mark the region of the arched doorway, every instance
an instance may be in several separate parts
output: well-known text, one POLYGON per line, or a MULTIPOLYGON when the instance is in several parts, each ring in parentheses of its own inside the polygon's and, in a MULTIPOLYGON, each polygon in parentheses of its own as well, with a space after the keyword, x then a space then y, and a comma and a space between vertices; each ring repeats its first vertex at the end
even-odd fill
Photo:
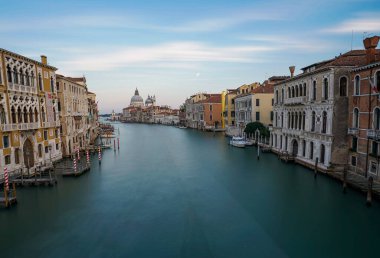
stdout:
POLYGON ((27 168, 30 168, 34 166, 34 154, 33 145, 30 139, 26 139, 25 143, 24 141, 23 149, 24 163, 27 168))
POLYGON ((297 156, 298 154, 298 142, 295 140, 293 140, 292 147, 292 154, 293 156, 297 156))

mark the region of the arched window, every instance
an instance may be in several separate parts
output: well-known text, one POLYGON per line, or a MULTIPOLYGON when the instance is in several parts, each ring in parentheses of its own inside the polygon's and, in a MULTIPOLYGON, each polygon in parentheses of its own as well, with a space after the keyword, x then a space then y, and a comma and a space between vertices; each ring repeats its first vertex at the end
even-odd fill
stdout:
POLYGON ((291 88, 289 86, 288 91, 288 98, 291 98, 291 88))
POLYGON ((13 72, 13 79, 14 83, 18 84, 18 75, 16 67, 14 67, 13 72))
POLYGON ((54 80, 52 76, 51 75, 50 82, 51 92, 54 92, 54 80))
POLYGON ((298 129, 301 130, 302 128, 302 116, 300 111, 298 114, 299 120, 298 129))
POLYGON ((303 119, 302 124, 302 130, 305 130, 305 122, 306 114, 307 113, 303 112, 303 117, 302 121, 303 119))
POLYGON ((295 97, 298 97, 299 96, 298 85, 296 85, 295 88, 295 97))
POLYGON ((16 112, 14 107, 12 106, 11 110, 11 114, 12 122, 13 124, 17 123, 16 116, 16 112))
POLYGON ((290 114, 288 111, 287 120, 288 124, 287 128, 290 128, 291 120, 290 114))
POLYGON ((341 77, 340 80, 340 87, 339 85, 340 92, 340 96, 347 96, 347 78, 345 77, 341 77))
POLYGON ((35 108, 34 113, 35 118, 34 121, 37 122, 38 122, 38 113, 37 108, 35 108))
POLYGON ((353 112, 353 128, 359 128, 359 109, 357 108, 355 108, 353 112))
POLYGON ((18 119, 18 123, 22 123, 22 112, 20 107, 18 107, 17 112, 18 119))
POLYGON ((316 116, 315 118, 316 114, 314 110, 312 113, 311 126, 311 131, 314 132, 315 130, 315 122, 316 116))
POLYGON ((276 104, 278 104, 278 91, 276 89, 276 104))
POLYGON ((7 74, 8 82, 12 83, 12 70, 8 64, 7 69, 7 74))
POLYGON ((324 163, 325 161, 325 148, 324 144, 321 144, 320 153, 320 163, 324 163))
POLYGON ((303 90, 304 88, 303 92, 304 90, 304 96, 306 96, 306 83, 303 84, 303 90))
POLYGON ((303 96, 303 89, 301 83, 299 86, 299 96, 303 96))
POLYGON ((38 75, 38 82, 39 90, 42 91, 43 91, 42 78, 40 72, 38 75))
POLYGON ((379 130, 380 128, 380 110, 379 108, 375 108, 374 113, 373 121, 374 125, 374 129, 377 130, 379 130))
POLYGON ((354 85, 354 95, 360 95, 360 76, 358 75, 355 76, 354 85))
POLYGON ((25 84, 26 86, 30 86, 30 80, 28 71, 26 71, 25 76, 25 84))
POLYGON ((0 105, 0 120, 1 124, 6 124, 6 118, 5 111, 3 105, 0 105))
POLYGON ((33 123, 34 122, 33 119, 33 112, 32 108, 29 108, 29 113, 28 111, 29 115, 29 123, 33 123))
POLYGON ((312 142, 310 142, 310 150, 309 157, 312 161, 314 157, 313 153, 314 155, 314 143, 312 142))
POLYGON ((322 116, 322 133, 326 133, 327 131, 327 112, 325 111, 323 111, 322 116))
POLYGON ((294 125, 295 117, 293 111, 291 114, 291 119, 292 117, 291 122, 291 129, 294 129, 294 125))
POLYGON ((281 112, 281 126, 283 129, 283 119, 284 117, 283 112, 281 112))
POLYGON ((28 123, 28 114, 27 109, 25 106, 23 109, 23 121, 24 123, 28 123))
POLYGON ((316 81, 313 81, 312 97, 312 100, 316 100, 316 81))
POLYGON ((54 121, 56 121, 56 111, 54 106, 53 108, 53 113, 54 121))
POLYGON ((380 92, 380 71, 377 71, 375 75, 375 77, 376 83, 375 81, 376 87, 378 92, 380 92))
POLYGON ((25 85, 24 74, 22 69, 20 68, 19 72, 20 76, 20 83, 21 85, 25 85))
POLYGON ((292 89, 292 97, 295 97, 295 90, 293 86, 292 89))
POLYGON ((299 129, 297 128, 298 122, 298 112, 295 112, 295 118, 294 129, 299 129))
POLYGON ((283 104, 284 100, 284 89, 282 89, 281 94, 281 101, 283 104))
POLYGON ((41 112, 42 110, 42 122, 46 122, 45 117, 45 111, 43 107, 42 106, 41 112))
POLYGON ((34 87, 34 77, 35 79, 34 74, 32 70, 31 74, 30 79, 31 84, 30 82, 30 86, 34 87))
POLYGON ((324 99, 327 100, 328 98, 328 93, 329 89, 328 84, 328 79, 326 78, 325 77, 323 85, 324 87, 324 99))

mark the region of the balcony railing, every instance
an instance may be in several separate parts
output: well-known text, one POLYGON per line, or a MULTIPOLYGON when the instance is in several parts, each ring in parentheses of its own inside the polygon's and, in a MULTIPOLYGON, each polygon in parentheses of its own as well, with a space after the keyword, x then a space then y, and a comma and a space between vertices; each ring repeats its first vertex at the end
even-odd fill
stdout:
POLYGON ((44 125, 42 126, 46 128, 49 127, 59 127, 60 125, 59 121, 54 121, 50 122, 45 122, 41 123, 44 125))
POLYGON ((306 96, 302 96, 300 97, 288 98, 284 100, 284 105, 290 105, 305 104, 307 99, 306 100, 306 96))
POLYGON ((37 90, 35 86, 26 86, 14 83, 8 82, 8 86, 9 90, 19 91, 29 93, 37 93, 37 90))
POLYGON ((378 140, 380 140, 380 130, 369 129, 368 131, 367 129, 367 137, 371 139, 378 140))
POLYGON ((23 130, 29 130, 38 129, 39 127, 39 123, 37 122, 35 123, 29 123, 11 124, 7 124, 1 125, 1 127, 2 131, 6 131, 23 130))
POLYGON ((302 135, 304 131, 303 130, 299 130, 287 128, 282 128, 282 132, 285 134, 294 135, 298 136, 302 135))
POLYGON ((350 135, 354 135, 354 136, 358 135, 358 128, 348 128, 348 134, 350 135))

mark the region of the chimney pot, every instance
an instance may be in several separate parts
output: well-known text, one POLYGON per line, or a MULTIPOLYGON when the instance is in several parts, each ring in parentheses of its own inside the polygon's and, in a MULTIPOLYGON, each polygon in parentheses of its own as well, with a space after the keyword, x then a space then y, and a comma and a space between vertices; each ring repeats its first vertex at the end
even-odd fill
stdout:
POLYGON ((291 75, 292 78, 294 76, 295 66, 290 66, 289 68, 291 75))
POLYGON ((41 62, 42 64, 47 65, 47 57, 45 55, 41 55, 41 62))

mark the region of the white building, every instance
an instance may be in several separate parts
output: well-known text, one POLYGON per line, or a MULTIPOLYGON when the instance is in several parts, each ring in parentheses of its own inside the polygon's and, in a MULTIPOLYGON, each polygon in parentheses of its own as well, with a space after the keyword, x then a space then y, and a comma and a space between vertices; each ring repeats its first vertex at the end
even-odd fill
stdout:
POLYGON ((271 143, 272 149, 276 152, 287 152, 295 157, 295 161, 311 167, 318 158, 318 167, 323 170, 328 171, 341 170, 346 163, 348 148, 346 139, 348 115, 348 99, 346 95, 340 96, 339 86, 340 78, 344 76, 348 76, 348 70, 357 63, 357 56, 354 50, 329 60, 313 64, 302 69, 302 73, 293 77, 294 67, 291 67, 291 78, 281 82, 275 85, 274 122, 271 131, 271 143))

